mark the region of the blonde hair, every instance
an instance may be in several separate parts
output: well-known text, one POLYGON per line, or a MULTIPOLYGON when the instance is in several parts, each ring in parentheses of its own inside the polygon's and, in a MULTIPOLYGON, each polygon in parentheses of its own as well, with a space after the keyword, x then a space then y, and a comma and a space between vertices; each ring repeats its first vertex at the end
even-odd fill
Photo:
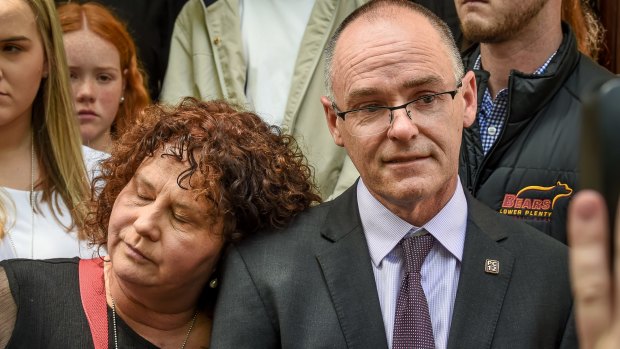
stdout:
MULTIPOLYGON (((53 1, 49 0, 24 0, 33 11, 44 49, 48 73, 48 77, 42 80, 39 90, 33 102, 32 117, 33 140, 42 177, 35 185, 43 191, 43 201, 47 202, 56 216, 60 211, 58 200, 63 200, 70 212, 73 224, 81 227, 87 212, 82 205, 90 196, 90 189, 81 147, 81 139, 74 111, 72 94, 61 29, 53 1)), ((0 198, 0 239, 6 232, 6 202, 0 198)), ((84 239, 80 228, 77 237, 84 239)))

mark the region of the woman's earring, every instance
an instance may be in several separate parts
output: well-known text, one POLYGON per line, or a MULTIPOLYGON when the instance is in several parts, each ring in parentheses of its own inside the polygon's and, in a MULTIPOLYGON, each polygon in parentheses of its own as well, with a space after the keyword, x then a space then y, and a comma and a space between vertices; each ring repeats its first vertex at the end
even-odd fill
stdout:
POLYGON ((218 280, 219 279, 215 278, 211 280, 210 279, 209 286, 209 287, 213 289, 217 288, 218 284, 218 280))
POLYGON ((126 97, 122 96, 121 95, 120 102, 119 104, 123 104, 125 100, 125 98, 126 97))

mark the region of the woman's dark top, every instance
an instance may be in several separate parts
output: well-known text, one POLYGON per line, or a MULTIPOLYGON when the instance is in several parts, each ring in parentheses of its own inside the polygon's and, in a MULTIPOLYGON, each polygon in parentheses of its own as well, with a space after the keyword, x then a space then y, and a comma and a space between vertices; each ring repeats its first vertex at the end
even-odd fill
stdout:
MULTIPOLYGON (((17 314, 15 326, 12 336, 7 348, 94 348, 90 328, 82 306, 79 288, 78 271, 79 258, 67 259, 33 260, 19 259, 7 260, 0 262, 0 267, 4 268, 6 273, 12 295, 17 307, 17 314)), ((133 331, 118 315, 116 321, 119 348, 158 348, 133 331)), ((109 348, 114 348, 114 338, 112 326, 112 312, 109 306, 107 313, 108 320, 109 348)))

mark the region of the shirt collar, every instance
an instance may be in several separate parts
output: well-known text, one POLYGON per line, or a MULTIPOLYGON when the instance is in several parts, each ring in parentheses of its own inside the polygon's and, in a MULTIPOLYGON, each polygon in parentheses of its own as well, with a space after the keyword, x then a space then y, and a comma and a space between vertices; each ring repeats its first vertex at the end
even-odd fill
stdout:
MULTIPOLYGON (((533 75, 540 75, 544 73, 545 73, 546 69, 556 54, 557 50, 556 51, 552 53, 550 57, 538 68, 531 74, 533 75)), ((473 67, 474 70, 480 70, 482 69, 481 60, 481 56, 482 55, 478 54, 473 67)))
POLYGON ((400 241, 404 237, 411 231, 416 231, 422 228, 426 229, 441 245, 460 261, 462 260, 464 242, 467 223, 467 203, 460 179, 457 180, 457 187, 452 197, 439 213, 422 227, 416 227, 403 220, 390 211, 373 196, 360 178, 357 185, 358 207, 365 235, 368 243, 370 256, 374 265, 379 266, 386 255, 390 253, 400 241))

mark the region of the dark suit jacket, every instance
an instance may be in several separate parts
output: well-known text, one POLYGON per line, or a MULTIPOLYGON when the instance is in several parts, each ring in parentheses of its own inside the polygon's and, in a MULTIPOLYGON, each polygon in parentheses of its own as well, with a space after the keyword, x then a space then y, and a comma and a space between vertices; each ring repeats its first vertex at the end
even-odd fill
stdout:
MULTIPOLYGON (((232 348, 388 348, 368 248, 359 217, 355 185, 333 201, 325 203, 299 215, 285 230, 265 232, 231 247, 227 252, 223 266, 219 298, 216 305, 211 349, 232 348)), ((462 266, 449 337, 448 348, 577 348, 574 324, 571 313, 572 303, 568 274, 566 246, 522 223, 500 215, 468 196, 469 214, 462 266), (499 275, 484 273, 485 259, 500 261, 499 275)))

